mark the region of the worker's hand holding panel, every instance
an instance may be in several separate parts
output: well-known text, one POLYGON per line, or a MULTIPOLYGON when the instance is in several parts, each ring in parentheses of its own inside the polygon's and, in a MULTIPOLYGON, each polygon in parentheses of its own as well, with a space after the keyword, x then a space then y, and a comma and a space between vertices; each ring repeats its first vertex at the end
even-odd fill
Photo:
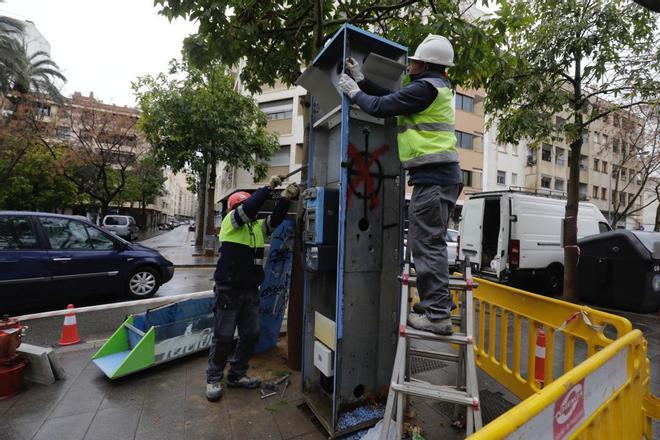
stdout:
POLYGON ((355 81, 359 82, 363 80, 365 75, 361 72, 361 68, 357 61, 351 57, 346 58, 346 67, 348 70, 350 75, 355 81))
POLYGON ((292 200, 296 198, 299 194, 299 188, 297 184, 293 183, 289 185, 288 185, 285 190, 282 191, 281 196, 283 198, 288 200, 292 200))
POLYGON ((349 96, 349 98, 353 98, 360 90, 360 88, 356 82, 356 81, 352 79, 349 75, 343 73, 339 75, 338 84, 339 87, 342 92, 349 96))

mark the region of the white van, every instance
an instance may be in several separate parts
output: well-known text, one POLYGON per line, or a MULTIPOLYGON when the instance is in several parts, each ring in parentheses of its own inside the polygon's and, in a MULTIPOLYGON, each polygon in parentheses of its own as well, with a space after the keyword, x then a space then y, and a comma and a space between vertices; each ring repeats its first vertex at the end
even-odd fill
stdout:
MULTIPOLYGON (((523 280, 529 277, 541 278, 548 293, 557 293, 562 291, 564 250, 561 244, 562 221, 565 215, 566 200, 529 192, 515 191, 499 191, 473 194, 464 204, 459 228, 459 246, 458 259, 461 264, 468 255, 473 270, 489 278, 494 278, 503 282, 523 280)), ((578 238, 612 230, 607 221, 598 208, 590 203, 580 202, 578 213, 578 238)))

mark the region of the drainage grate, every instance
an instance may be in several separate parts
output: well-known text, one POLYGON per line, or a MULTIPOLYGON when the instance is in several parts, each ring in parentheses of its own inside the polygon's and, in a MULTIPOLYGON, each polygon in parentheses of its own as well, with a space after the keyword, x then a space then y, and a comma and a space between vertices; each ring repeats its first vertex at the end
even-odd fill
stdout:
MULTIPOLYGON (((504 398, 501 392, 492 392, 488 390, 480 390, 479 394, 483 425, 487 424, 509 410, 516 405, 504 398)), ((453 419, 455 405, 447 402, 437 402, 433 404, 435 409, 450 419, 453 419)))
POLYGON ((410 366, 411 374, 415 375, 429 371, 446 368, 449 365, 444 362, 438 360, 425 358, 416 356, 410 356, 410 366))

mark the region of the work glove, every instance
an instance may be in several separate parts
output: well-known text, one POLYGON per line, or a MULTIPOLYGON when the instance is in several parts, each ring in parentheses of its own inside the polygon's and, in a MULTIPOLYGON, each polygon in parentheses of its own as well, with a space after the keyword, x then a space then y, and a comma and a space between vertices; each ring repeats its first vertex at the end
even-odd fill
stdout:
POLYGON ((299 188, 297 184, 293 183, 291 183, 282 191, 281 196, 283 198, 287 200, 292 200, 296 198, 299 194, 299 188))
POLYGON ((361 71, 361 67, 354 58, 348 57, 346 60, 346 67, 348 70, 350 75, 356 82, 360 82, 364 79, 364 75, 361 71))
POLYGON ((356 81, 352 79, 349 75, 343 73, 339 75, 338 84, 341 91, 347 95, 352 99, 360 90, 360 89, 356 81))
POLYGON ((280 176, 274 175, 276 176, 271 176, 269 181, 268 186, 272 189, 276 188, 278 186, 282 183, 282 179, 280 176))

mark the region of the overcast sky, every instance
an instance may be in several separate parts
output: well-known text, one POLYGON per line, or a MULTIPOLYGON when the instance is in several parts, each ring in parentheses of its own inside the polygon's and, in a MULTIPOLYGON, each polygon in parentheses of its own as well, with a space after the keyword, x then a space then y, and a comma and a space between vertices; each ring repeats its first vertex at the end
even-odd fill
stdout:
POLYGON ((32 21, 51 46, 51 58, 57 63, 68 80, 62 92, 69 97, 75 90, 87 95, 91 91, 104 102, 132 106, 135 102, 130 86, 135 77, 147 74, 156 74, 167 69, 168 61, 173 58, 179 58, 183 39, 197 30, 194 24, 181 20, 170 22, 164 17, 159 15, 151 0, 7 0, 0 4, 0 14, 32 21))

